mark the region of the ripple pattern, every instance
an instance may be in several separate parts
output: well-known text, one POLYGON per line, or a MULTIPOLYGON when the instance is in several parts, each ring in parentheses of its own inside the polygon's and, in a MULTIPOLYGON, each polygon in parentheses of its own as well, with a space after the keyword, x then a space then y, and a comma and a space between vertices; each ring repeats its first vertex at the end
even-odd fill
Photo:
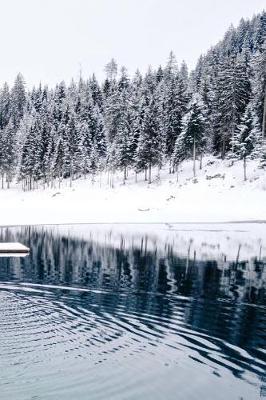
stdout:
MULTIPOLYGON (((221 302, 207 304, 202 300, 194 304, 194 299, 175 296, 162 297, 156 294, 116 293, 95 291, 79 292, 74 288, 66 293, 57 289, 23 287, 6 284, 0 294, 0 368, 1 372, 0 385, 3 399, 10 398, 10 392, 15 399, 123 399, 175 399, 176 390, 180 390, 178 399, 194 398, 193 390, 197 387, 198 394, 202 393, 203 399, 213 399, 214 392, 207 390, 203 383, 213 381, 216 388, 223 387, 223 392, 214 394, 216 399, 258 399, 263 384, 258 377, 263 377, 265 370, 265 352, 259 349, 254 353, 251 348, 245 350, 228 342, 226 336, 222 338, 216 335, 220 325, 230 318, 231 303, 221 302), (189 322, 192 315, 195 320, 202 315, 202 306, 205 310, 204 318, 213 320, 213 330, 197 329, 189 322), (231 391, 234 380, 242 381, 241 385, 233 385, 236 391, 231 391), (195 371, 195 380, 191 381, 191 371, 195 371), (228 394, 224 385, 224 379, 229 385, 228 394), (166 377, 169 385, 164 384, 166 377), (216 312, 220 306, 219 316, 216 312)), ((266 323, 265 310, 262 306, 258 311, 259 324, 258 329, 258 337, 262 344, 265 339, 263 327, 266 323)), ((230 328, 233 332, 236 322, 232 323, 230 328)), ((248 314, 249 305, 242 312, 248 314)))

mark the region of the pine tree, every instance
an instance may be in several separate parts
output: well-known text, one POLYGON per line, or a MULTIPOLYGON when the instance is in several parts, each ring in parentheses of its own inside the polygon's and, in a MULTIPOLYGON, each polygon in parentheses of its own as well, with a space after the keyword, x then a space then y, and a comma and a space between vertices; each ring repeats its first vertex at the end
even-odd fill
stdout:
POLYGON ((112 58, 109 63, 105 66, 105 70, 106 74, 108 80, 112 82, 113 81, 116 79, 118 69, 117 62, 112 58))
POLYGON ((3 86, 3 87, 0 92, 0 129, 1 129, 5 128, 8 123, 10 119, 11 113, 11 101, 9 88, 7 83, 6 82, 3 86))
POLYGON ((224 64, 224 69, 220 73, 219 81, 220 89, 220 106, 222 130, 222 144, 221 153, 223 158, 229 149, 229 145, 237 125, 240 121, 242 115, 249 101, 250 89, 250 84, 246 66, 242 58, 240 57, 236 58, 232 56, 225 59, 224 64))
POLYGON ((232 143, 231 143, 233 151, 237 158, 243 160, 244 180, 247 181, 247 171, 246 173, 247 165, 247 160, 254 150, 259 139, 259 135, 253 125, 254 118, 252 112, 250 105, 246 109, 246 110, 241 120, 241 123, 237 126, 236 131, 232 139, 232 143))
POLYGON ((174 150, 171 158, 172 164, 177 174, 177 180, 178 182, 179 172, 179 165, 186 159, 187 155, 187 150, 185 146, 184 145, 183 139, 183 135, 180 135, 176 140, 174 150))
MULTIPOLYGON (((169 77, 162 89, 163 93, 163 124, 164 134, 166 138, 166 155, 168 160, 171 160, 175 145, 177 139, 181 132, 182 126, 182 118, 184 115, 186 108, 187 98, 186 91, 185 87, 186 83, 179 75, 173 75, 175 76, 169 77)), ((170 170, 171 173, 171 167, 170 170)))
POLYGON ((206 145, 206 140, 205 133, 206 125, 205 110, 203 102, 201 97, 199 94, 195 94, 189 104, 187 112, 183 118, 182 123, 182 130, 180 135, 176 142, 174 154, 174 163, 178 165, 183 158, 193 157, 193 172, 194 178, 196 175, 196 156, 202 154, 206 145))
POLYGON ((77 130, 79 131, 80 137, 81 143, 80 141, 82 158, 81 160, 80 169, 84 176, 86 177, 87 173, 91 172, 90 171, 90 160, 92 149, 92 137, 91 132, 88 125, 85 121, 78 121, 77 124, 77 130))
POLYGON ((64 176, 65 156, 65 150, 64 141, 62 135, 60 134, 57 139, 57 143, 56 141, 54 156, 53 154, 52 168, 54 172, 54 178, 58 178, 59 189, 61 187, 61 183, 64 176))
POLYGON ((256 53, 257 51, 261 52, 263 51, 263 47, 265 42, 266 30, 266 13, 265 9, 262 13, 257 16, 254 22, 254 31, 252 40, 253 42, 253 49, 256 53))
POLYGON ((14 132, 14 127, 11 121, 6 125, 3 132, 4 140, 4 150, 5 154, 4 161, 4 168, 6 179, 8 189, 9 188, 15 171, 16 151, 16 140, 14 132))
POLYGON ((7 187, 9 188, 13 175, 15 171, 16 151, 16 140, 14 132, 14 127, 11 120, 5 127, 5 128, 0 131, 0 162, 1 180, 1 184, 2 190, 4 187, 4 178, 7 183, 7 187))
POLYGON ((36 117, 36 112, 32 111, 29 125, 25 125, 26 131, 23 132, 25 135, 21 150, 21 156, 19 170, 19 179, 23 181, 24 189, 32 190, 35 186, 35 182, 40 178, 40 134, 38 125, 38 121, 36 117))
POLYGON ((148 182, 151 183, 151 168, 156 165, 160 167, 162 165, 163 157, 165 150, 165 143, 161 125, 162 117, 162 111, 160 107, 156 94, 154 94, 150 101, 149 105, 145 109, 142 128, 141 130, 136 157, 136 164, 138 169, 148 171, 148 182))
POLYGON ((131 132, 130 149, 130 153, 132 156, 132 165, 135 169, 136 165, 135 163, 138 144, 143 121, 145 106, 144 107, 145 101, 142 95, 143 93, 143 80, 141 75, 139 71, 137 71, 134 76, 130 90, 130 99, 129 110, 131 122, 131 132))
POLYGON ((255 113, 261 127, 262 133, 265 140, 266 138, 266 37, 265 41, 262 47, 263 52, 257 52, 254 56, 252 63, 254 76, 252 82, 252 102, 255 113))
POLYGON ((18 74, 15 80, 14 85, 11 91, 11 110, 14 128, 17 129, 22 118, 24 113, 24 109, 26 104, 26 92, 24 80, 23 76, 20 74, 18 74))

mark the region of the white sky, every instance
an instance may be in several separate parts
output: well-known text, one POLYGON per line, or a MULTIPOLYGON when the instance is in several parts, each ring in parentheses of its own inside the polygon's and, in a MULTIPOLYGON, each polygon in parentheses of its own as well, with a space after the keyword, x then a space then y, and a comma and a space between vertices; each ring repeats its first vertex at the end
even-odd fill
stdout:
POLYGON ((144 72, 149 64, 153 66, 164 65, 171 49, 175 53, 178 61, 186 60, 190 67, 194 66, 199 55, 221 39, 231 23, 236 25, 242 17, 250 17, 255 13, 262 11, 266 6, 265 0, 4 0, 0 0, 1 10, 0 36, 1 40, 0 82, 7 81, 11 83, 18 72, 22 72, 29 87, 40 82, 52 85, 64 79, 69 82, 72 77, 77 78, 81 67, 83 76, 87 77, 94 71, 100 80, 104 77, 104 66, 113 56, 120 65, 125 65, 131 74, 138 68, 144 72))

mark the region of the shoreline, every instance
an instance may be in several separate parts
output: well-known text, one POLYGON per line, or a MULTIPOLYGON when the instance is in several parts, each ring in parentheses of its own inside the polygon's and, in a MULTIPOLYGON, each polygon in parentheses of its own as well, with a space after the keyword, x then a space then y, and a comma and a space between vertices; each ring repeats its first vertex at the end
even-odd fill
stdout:
POLYGON ((137 225, 135 226, 147 225, 168 226, 170 229, 170 226, 179 226, 186 225, 199 226, 197 225, 203 226, 212 225, 210 226, 221 225, 262 225, 266 224, 266 220, 245 220, 241 221, 235 220, 237 221, 209 221, 211 222, 206 221, 170 222, 165 222, 161 221, 157 222, 100 222, 66 222, 44 223, 17 224, 1 224, 0 228, 4 228, 27 227, 25 226, 32 227, 37 227, 42 226, 46 227, 53 226, 59 226, 96 225, 105 226, 103 225, 112 226, 123 226, 128 225, 132 226, 137 225))
POLYGON ((135 176, 134 171, 130 171, 127 183, 123 184, 123 173, 117 174, 114 178, 114 186, 110 187, 107 183, 108 175, 103 173, 91 178, 75 180, 72 188, 68 179, 65 179, 60 189, 56 188, 40 188, 33 191, 22 191, 19 184, 13 184, 10 189, 0 190, 0 226, 92 224, 221 224, 266 223, 266 174, 265 170, 258 168, 258 163, 254 161, 249 161, 249 181, 243 181, 241 162, 237 162, 232 165, 229 160, 221 160, 210 156, 203 159, 203 169, 199 170, 196 183, 192 176, 192 161, 183 162, 178 183, 174 174, 169 174, 167 164, 160 170, 160 178, 156 177, 157 169, 153 171, 154 180, 150 185, 143 180, 143 176, 139 176, 139 181, 135 183, 135 176))

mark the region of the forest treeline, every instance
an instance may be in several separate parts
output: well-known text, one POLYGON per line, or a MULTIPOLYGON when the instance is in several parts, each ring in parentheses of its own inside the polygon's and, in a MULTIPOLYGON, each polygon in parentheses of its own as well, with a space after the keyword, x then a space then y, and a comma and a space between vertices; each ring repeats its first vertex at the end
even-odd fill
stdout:
POLYGON ((152 167, 169 163, 170 172, 176 172, 184 159, 193 158, 194 177, 196 173, 196 159, 200 160, 204 154, 211 153, 224 158, 243 159, 244 179, 246 179, 246 163, 249 158, 259 158, 261 167, 266 167, 266 12, 264 11, 249 20, 242 19, 237 29, 231 26, 221 41, 200 57, 194 70, 190 73, 184 61, 179 67, 172 51, 165 66, 154 69, 150 67, 144 75, 138 71, 130 78, 125 67, 119 68, 113 58, 106 66, 106 78, 101 84, 94 75, 86 80, 81 75, 78 82, 72 80, 68 86, 64 81, 52 89, 47 86, 39 86, 27 91, 22 75, 18 75, 11 89, 5 82, 0 92, 0 172, 2 179, 2 188, 8 187, 13 179, 21 182, 24 189, 33 189, 39 185, 52 186, 69 177, 71 182, 78 177, 92 175, 104 170, 112 175, 119 170, 123 171, 126 181, 129 168, 142 173, 150 183, 152 167))

